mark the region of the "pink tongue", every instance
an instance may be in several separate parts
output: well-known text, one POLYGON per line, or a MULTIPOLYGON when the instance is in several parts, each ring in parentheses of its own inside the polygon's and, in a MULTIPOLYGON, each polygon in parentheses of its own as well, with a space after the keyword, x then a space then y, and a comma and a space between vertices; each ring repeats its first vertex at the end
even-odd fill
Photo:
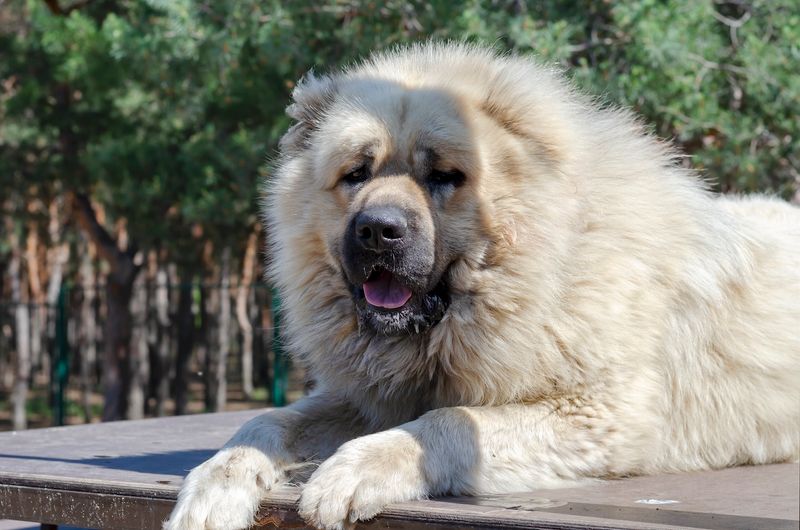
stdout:
POLYGON ((389 309, 394 309, 399 308, 406 304, 412 295, 411 291, 406 287, 397 281, 391 273, 387 271, 382 271, 373 279, 369 280, 363 284, 364 293, 368 303, 373 306, 389 309))

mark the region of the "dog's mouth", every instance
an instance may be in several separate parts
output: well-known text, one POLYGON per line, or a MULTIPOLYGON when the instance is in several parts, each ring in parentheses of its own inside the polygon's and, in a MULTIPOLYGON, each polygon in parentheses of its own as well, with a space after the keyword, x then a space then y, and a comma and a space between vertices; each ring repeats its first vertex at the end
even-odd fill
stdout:
POLYGON ((409 302, 413 294, 410 288, 403 284, 402 280, 398 278, 395 274, 385 269, 378 268, 372 272, 362 286, 363 291, 366 302, 370 305, 377 308, 389 310, 393 310, 401 308, 409 302))
POLYGON ((368 328, 382 335, 418 334, 426 331, 440 322, 450 304, 449 289, 443 275, 433 289, 421 292, 413 287, 414 282, 398 273, 383 267, 376 267, 361 284, 351 285, 351 290, 360 322, 368 328))

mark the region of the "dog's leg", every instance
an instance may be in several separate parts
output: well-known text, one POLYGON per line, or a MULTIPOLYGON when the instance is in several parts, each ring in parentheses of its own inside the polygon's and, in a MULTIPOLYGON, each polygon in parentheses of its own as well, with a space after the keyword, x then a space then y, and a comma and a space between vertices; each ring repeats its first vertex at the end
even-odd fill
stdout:
POLYGON ((326 394, 317 394, 303 399, 287 407, 270 411, 247 422, 216 455, 190 472, 178 496, 178 502, 164 528, 168 530, 223 529, 228 530, 248 528, 252 523, 261 499, 275 485, 286 480, 292 470, 308 462, 329 457, 343 442, 367 432, 354 410, 326 394))
POLYGON ((347 528, 353 521, 372 518, 388 503, 411 500, 439 494, 477 494, 522 491, 537 487, 552 487, 578 478, 606 474, 609 448, 617 436, 604 428, 603 411, 573 400, 560 402, 490 407, 461 407, 437 409, 399 427, 358 438, 346 443, 317 469, 304 488, 300 503, 300 514, 311 524, 328 529, 347 528))

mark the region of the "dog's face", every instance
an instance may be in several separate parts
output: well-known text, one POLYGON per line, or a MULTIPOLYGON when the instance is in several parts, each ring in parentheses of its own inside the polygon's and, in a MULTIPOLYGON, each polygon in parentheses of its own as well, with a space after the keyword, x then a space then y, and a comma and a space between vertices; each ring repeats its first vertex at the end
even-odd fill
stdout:
POLYGON ((315 191, 314 205, 319 239, 323 240, 352 297, 359 322, 382 335, 417 334, 438 323, 447 310, 453 294, 449 276, 450 267, 483 237, 477 192, 480 170, 470 124, 455 98, 442 91, 405 88, 394 84, 352 81, 336 88, 306 140, 315 191))

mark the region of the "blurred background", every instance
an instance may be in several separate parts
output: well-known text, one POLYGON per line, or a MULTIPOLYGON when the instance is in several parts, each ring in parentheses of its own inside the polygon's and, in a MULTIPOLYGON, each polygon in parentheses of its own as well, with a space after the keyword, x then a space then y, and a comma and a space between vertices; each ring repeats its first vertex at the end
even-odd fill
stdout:
POLYGON ((258 223, 258 191, 287 120, 283 112, 295 81, 312 67, 321 72, 394 44, 430 38, 471 40, 538 57, 563 68, 579 87, 610 103, 631 106, 662 137, 673 139, 688 156, 684 163, 697 167, 720 192, 768 192, 800 203, 800 5, 797 0, 481 1, 424 2, 213 0, 0 0, 0 426, 0 430, 284 404, 302 394, 306 382, 274 338, 281 321, 277 301, 262 278, 264 235, 258 223))

